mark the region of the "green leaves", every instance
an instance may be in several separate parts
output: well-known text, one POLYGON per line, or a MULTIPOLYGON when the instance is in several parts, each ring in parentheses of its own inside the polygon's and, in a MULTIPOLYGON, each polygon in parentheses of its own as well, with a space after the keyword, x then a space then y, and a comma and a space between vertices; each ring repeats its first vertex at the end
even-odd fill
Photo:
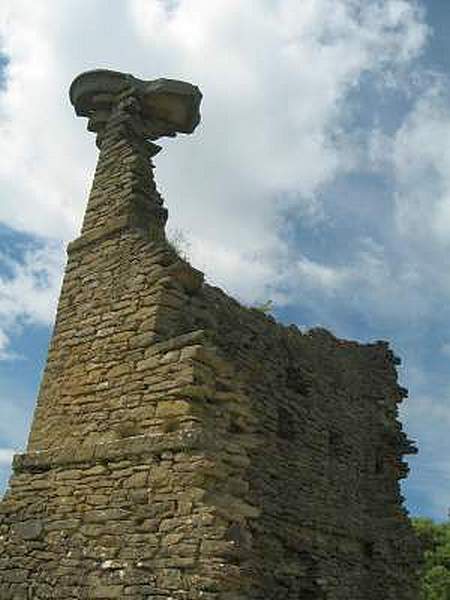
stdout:
POLYGON ((420 600, 450 600, 450 522, 440 524, 434 523, 431 519, 421 518, 413 519, 413 525, 423 549, 425 561, 423 572, 422 586, 420 600))

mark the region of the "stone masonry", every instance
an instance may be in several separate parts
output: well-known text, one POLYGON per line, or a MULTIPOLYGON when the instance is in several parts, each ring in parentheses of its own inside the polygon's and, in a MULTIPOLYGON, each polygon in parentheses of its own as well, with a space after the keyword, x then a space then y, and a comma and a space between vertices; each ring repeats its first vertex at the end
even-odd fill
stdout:
POLYGON ((384 341, 364 345, 339 339, 321 328, 302 333, 294 326, 286 327, 256 310, 245 308, 220 290, 205 283, 202 274, 178 256, 164 235, 167 212, 153 180, 152 156, 160 149, 153 142, 162 136, 193 132, 199 120, 200 91, 187 83, 163 79, 147 82, 113 71, 100 70, 81 74, 72 84, 70 97, 78 115, 88 117, 88 129, 96 133, 100 154, 80 237, 68 246, 68 259, 55 324, 26 453, 15 455, 9 489, 0 505, 0 600, 416 600, 419 551, 398 486, 409 470, 402 456, 416 452, 397 419, 397 406, 407 394, 397 383, 397 359, 384 341))

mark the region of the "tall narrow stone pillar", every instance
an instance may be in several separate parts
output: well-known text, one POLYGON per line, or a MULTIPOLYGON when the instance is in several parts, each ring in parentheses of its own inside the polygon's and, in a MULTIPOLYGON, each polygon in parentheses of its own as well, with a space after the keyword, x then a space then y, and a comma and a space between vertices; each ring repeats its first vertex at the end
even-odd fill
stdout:
POLYGON ((88 118, 88 130, 95 132, 100 153, 80 235, 68 248, 69 258, 61 293, 54 332, 28 445, 29 451, 40 451, 50 448, 114 438, 116 426, 109 411, 125 396, 121 386, 126 372, 131 379, 136 357, 131 348, 133 334, 138 333, 156 341, 173 332, 175 326, 170 317, 170 292, 155 286, 153 254, 164 254, 166 263, 175 263, 181 271, 195 273, 172 252, 165 238, 166 209, 155 185, 152 158, 161 148, 152 141, 160 137, 192 132, 198 123, 201 95, 198 88, 187 83, 163 79, 147 82, 113 71, 98 70, 80 74, 71 85, 70 98, 77 114, 88 118))

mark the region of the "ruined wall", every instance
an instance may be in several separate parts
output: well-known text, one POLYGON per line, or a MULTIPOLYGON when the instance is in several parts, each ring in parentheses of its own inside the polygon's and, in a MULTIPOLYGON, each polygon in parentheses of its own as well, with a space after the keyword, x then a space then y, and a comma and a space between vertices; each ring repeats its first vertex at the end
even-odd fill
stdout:
POLYGON ((71 244, 54 330, 26 454, 16 455, 10 488, 0 506, 0 599, 5 600, 63 600, 122 598, 140 600, 314 600, 415 600, 418 550, 399 492, 398 479, 408 472, 401 455, 413 451, 396 419, 398 403, 406 393, 396 383, 395 358, 384 343, 365 345, 339 340, 322 329, 303 334, 253 310, 244 308, 217 288, 204 284, 202 275, 179 258, 164 238, 165 211, 153 183, 149 149, 136 135, 136 119, 129 102, 119 103, 102 134, 100 156, 81 237, 71 244))
POLYGON ((396 419, 398 406, 407 391, 397 385, 396 358, 383 342, 365 345, 337 339, 325 330, 317 329, 303 335, 294 326, 286 328, 261 315, 243 308, 219 290, 205 287, 202 295, 193 296, 189 315, 205 314, 204 318, 194 318, 192 324, 215 327, 214 342, 233 365, 242 392, 248 400, 242 415, 238 409, 228 422, 228 435, 246 448, 248 459, 244 479, 248 484, 245 501, 262 509, 258 517, 245 522, 244 545, 248 551, 245 568, 255 576, 250 598, 372 599, 387 598, 417 598, 416 580, 417 548, 400 494, 398 479, 406 476, 408 470, 401 455, 415 452, 396 419))

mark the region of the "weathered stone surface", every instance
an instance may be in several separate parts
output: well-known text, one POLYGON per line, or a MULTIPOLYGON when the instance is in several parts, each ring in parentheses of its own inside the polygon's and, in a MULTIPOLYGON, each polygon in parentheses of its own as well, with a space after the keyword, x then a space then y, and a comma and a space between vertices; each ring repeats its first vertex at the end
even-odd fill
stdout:
POLYGON ((32 520, 26 521, 16 524, 14 528, 16 534, 25 540, 33 540, 38 539, 41 535, 43 531, 43 524, 41 520, 32 520))
MULTIPOLYGON (((304 333, 240 305, 217 288, 204 284, 203 275, 181 260, 165 240, 164 227, 167 215, 153 181, 151 159, 156 149, 144 139, 163 113, 165 86, 150 89, 128 76, 95 71, 74 85, 72 98, 80 114, 90 113, 90 128, 99 133, 100 156, 80 238, 69 245, 67 267, 27 451, 15 457, 10 487, 0 505, 0 600, 82 600, 114 598, 140 600, 417 600, 418 550, 397 482, 408 473, 402 456, 415 451, 397 419, 398 407, 406 392, 397 385, 396 359, 386 343, 362 344, 340 340, 321 328, 304 333), (161 104, 153 111, 155 97, 161 104)), ((182 128, 169 120, 160 127, 182 128)))
MULTIPOLYGON (((185 82, 167 79, 159 79, 152 81, 146 81, 138 79, 131 75, 104 69, 99 69, 83 73, 74 80, 70 88, 70 99, 75 108, 77 115, 89 117, 89 129, 94 132, 105 126, 110 117, 115 104, 122 94, 127 97, 129 89, 133 89, 133 99, 138 98, 142 116, 142 136, 147 138, 156 139, 164 135, 174 136, 176 132, 191 133, 200 121, 199 108, 202 95, 197 87, 185 82)), ((130 162, 134 162, 134 157, 130 157, 130 162)))

